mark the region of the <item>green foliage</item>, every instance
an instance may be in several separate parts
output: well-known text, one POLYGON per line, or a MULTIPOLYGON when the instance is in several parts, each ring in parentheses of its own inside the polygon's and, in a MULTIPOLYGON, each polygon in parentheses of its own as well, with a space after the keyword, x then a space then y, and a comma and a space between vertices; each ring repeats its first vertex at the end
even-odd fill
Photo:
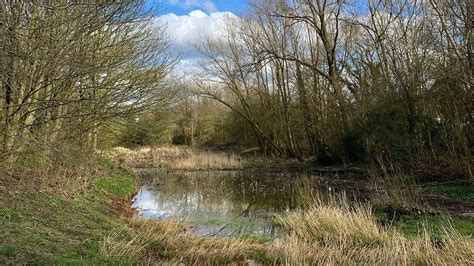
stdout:
POLYGON ((184 132, 176 131, 172 138, 172 144, 175 145, 186 145, 190 143, 190 140, 188 136, 186 136, 184 132))
POLYGON ((352 122, 352 128, 346 134, 343 139, 345 149, 352 160, 365 161, 383 156, 385 158, 396 161, 405 160, 409 152, 409 148, 412 140, 409 135, 407 128, 407 117, 404 109, 400 107, 401 103, 395 99, 382 100, 380 103, 367 110, 352 122))
POLYGON ((6 256, 7 257, 13 257, 16 253, 16 248, 15 246, 5 245, 1 245, 0 248, 0 254, 2 254, 6 256))
POLYGON ((409 237, 414 237, 422 234, 424 230, 428 230, 439 236, 443 233, 442 229, 448 225, 450 225, 458 232, 463 235, 469 236, 473 235, 474 229, 474 221, 467 219, 452 217, 448 218, 448 217, 428 215, 422 215, 420 216, 403 216, 396 220, 393 226, 409 237))
POLYGON ((343 141, 344 148, 346 152, 351 160, 364 162, 368 160, 369 158, 366 144, 364 142, 363 132, 356 132, 357 129, 353 129, 355 130, 350 131, 344 136, 343 141))
POLYGON ((467 202, 474 203, 474 185, 471 183, 464 183, 458 184, 432 184, 425 186, 423 190, 426 193, 442 195, 454 199, 467 202))
POLYGON ((37 149, 29 147, 27 149, 19 153, 18 157, 16 159, 16 166, 18 167, 31 168, 42 168, 46 166, 47 166, 50 161, 48 157, 46 156, 42 150, 37 149))
POLYGON ((174 114, 171 112, 164 112, 160 113, 150 113, 135 117, 126 121, 123 129, 120 131, 116 145, 132 148, 139 146, 150 146, 162 144, 169 144, 173 138, 174 131, 176 126, 174 122, 174 114))
POLYGON ((175 110, 176 120, 176 127, 172 139, 172 143, 176 145, 215 145, 224 144, 235 140, 231 134, 235 133, 242 134, 243 131, 228 127, 242 125, 242 123, 233 123, 233 116, 231 112, 218 103, 202 98, 195 98, 192 95, 191 98, 183 100, 182 104, 175 110))

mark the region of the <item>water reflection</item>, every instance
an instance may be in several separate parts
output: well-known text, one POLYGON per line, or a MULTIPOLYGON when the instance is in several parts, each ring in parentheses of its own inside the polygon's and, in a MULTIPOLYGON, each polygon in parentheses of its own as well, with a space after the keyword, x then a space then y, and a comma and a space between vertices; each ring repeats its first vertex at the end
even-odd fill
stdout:
MULTIPOLYGON (((225 235, 262 234, 268 236, 275 236, 278 232, 278 228, 273 221, 273 216, 277 213, 289 211, 302 205, 300 196, 301 184, 294 183, 295 178, 288 174, 254 174, 246 172, 175 172, 171 173, 161 170, 142 170, 141 174, 147 184, 142 187, 135 198, 132 207, 138 210, 137 219, 148 218, 162 219, 167 218, 174 218, 183 219, 193 225, 194 233, 201 235, 225 235)), ((329 185, 321 185, 316 188, 324 191, 333 190, 329 185)))

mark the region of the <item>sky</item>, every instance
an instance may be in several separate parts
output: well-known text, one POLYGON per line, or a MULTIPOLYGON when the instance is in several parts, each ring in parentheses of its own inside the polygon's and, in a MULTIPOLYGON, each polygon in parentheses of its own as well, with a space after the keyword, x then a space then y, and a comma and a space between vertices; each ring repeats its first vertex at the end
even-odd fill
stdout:
POLYGON ((166 32, 170 41, 170 51, 175 55, 179 55, 180 59, 180 63, 176 66, 175 71, 180 75, 192 74, 200 71, 200 64, 204 58, 195 47, 206 35, 217 39, 223 33, 222 29, 225 24, 226 18, 230 16, 240 16, 245 13, 248 7, 246 0, 149 0, 147 5, 158 7, 155 15, 155 19, 166 24, 168 28, 166 32))
POLYGON ((163 7, 163 13, 173 13, 177 15, 185 15, 194 10, 201 10, 207 13, 227 11, 231 12, 235 14, 242 14, 245 10, 247 6, 246 0, 160 0, 163 7))
MULTIPOLYGON (((170 42, 170 50, 173 55, 179 55, 180 59, 180 63, 175 67, 175 72, 180 75, 188 75, 202 74, 200 65, 205 57, 194 47, 207 36, 218 39, 222 36, 227 17, 238 17, 243 15, 249 8, 247 0, 147 0, 147 6, 152 7, 157 7, 154 13, 155 19, 167 25, 167 35, 170 42)), ((359 5, 366 1, 354 0, 353 2, 359 12, 364 13, 364 7, 359 5)))

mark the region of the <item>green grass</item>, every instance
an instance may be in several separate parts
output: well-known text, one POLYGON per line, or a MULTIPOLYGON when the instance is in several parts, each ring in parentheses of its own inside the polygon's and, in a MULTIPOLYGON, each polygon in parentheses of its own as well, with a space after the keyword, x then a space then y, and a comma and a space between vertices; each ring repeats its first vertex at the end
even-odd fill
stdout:
POLYGON ((203 225, 208 226, 220 226, 225 225, 228 221, 224 219, 220 218, 212 218, 208 220, 205 220, 203 223, 203 225))
POLYGON ((44 154, 37 150, 31 149, 27 149, 19 154, 18 159, 14 162, 17 166, 33 168, 40 168, 45 167, 48 163, 48 159, 44 154))
POLYGON ((427 186, 423 189, 425 193, 441 195, 454 199, 467 202, 474 203, 474 185, 471 183, 463 183, 461 184, 436 184, 427 186))
POLYGON ((241 239, 264 243, 273 241, 272 240, 272 238, 267 235, 264 234, 247 232, 239 236, 241 239))
POLYGON ((408 237, 415 237, 423 233, 425 229, 429 230, 436 235, 440 234, 443 227, 450 225, 458 232, 462 235, 467 236, 474 236, 474 221, 469 218, 462 218, 453 216, 435 215, 430 215, 426 214, 414 216, 408 215, 402 215, 393 221, 389 221, 386 214, 382 208, 374 208, 373 215, 376 220, 380 222, 384 221, 384 223, 393 227, 408 237))
POLYGON ((303 170, 303 169, 313 167, 313 163, 309 161, 307 162, 298 162, 295 160, 290 160, 272 157, 256 156, 250 155, 252 156, 244 156, 242 160, 242 169, 257 169, 280 168, 285 168, 296 165, 303 170))
POLYGON ((435 216, 431 215, 424 215, 422 216, 413 217, 409 216, 403 216, 395 222, 394 222, 393 226, 404 234, 408 237, 414 237, 423 233, 423 230, 426 229, 432 232, 436 235, 441 235, 441 227, 451 224, 454 229, 462 235, 468 236, 472 236, 474 233, 474 222, 468 219, 464 219, 453 217, 447 218, 439 215, 435 216))
POLYGON ((132 195, 136 190, 134 177, 129 174, 125 172, 122 172, 99 180, 97 183, 97 188, 106 192, 110 193, 119 198, 126 198, 132 195), (122 180, 118 183, 117 180, 122 180))
POLYGON ((89 264, 115 264, 119 261, 113 261, 109 258, 103 258, 100 254, 100 241, 113 230, 120 230, 126 226, 117 218, 111 218, 111 204, 114 199, 125 199, 131 196, 136 189, 136 185, 133 176, 120 169, 108 169, 108 176, 99 179, 95 186, 84 192, 67 196, 53 195, 39 192, 33 189, 26 189, 21 192, 0 196, 0 264, 89 264))

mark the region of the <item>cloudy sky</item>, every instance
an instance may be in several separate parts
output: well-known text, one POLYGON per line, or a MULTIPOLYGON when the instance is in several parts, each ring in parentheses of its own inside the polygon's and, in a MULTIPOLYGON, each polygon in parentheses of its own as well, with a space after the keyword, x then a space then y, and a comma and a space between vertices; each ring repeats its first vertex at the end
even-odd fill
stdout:
POLYGON ((247 5, 245 0, 161 0, 162 5, 164 5, 163 11, 166 13, 173 13, 177 15, 185 15, 194 10, 201 10, 207 13, 217 12, 222 11, 228 11, 232 12, 236 14, 240 14, 245 11, 247 5))
POLYGON ((155 18, 164 22, 168 28, 167 33, 171 42, 171 49, 173 53, 179 54, 181 61, 176 70, 178 74, 186 74, 200 70, 199 64, 203 57, 195 48, 194 45, 207 36, 217 37, 221 34, 225 19, 229 16, 238 16, 243 14, 248 7, 245 0, 156 0, 154 1, 150 0, 149 4, 155 4, 160 6, 155 18))

